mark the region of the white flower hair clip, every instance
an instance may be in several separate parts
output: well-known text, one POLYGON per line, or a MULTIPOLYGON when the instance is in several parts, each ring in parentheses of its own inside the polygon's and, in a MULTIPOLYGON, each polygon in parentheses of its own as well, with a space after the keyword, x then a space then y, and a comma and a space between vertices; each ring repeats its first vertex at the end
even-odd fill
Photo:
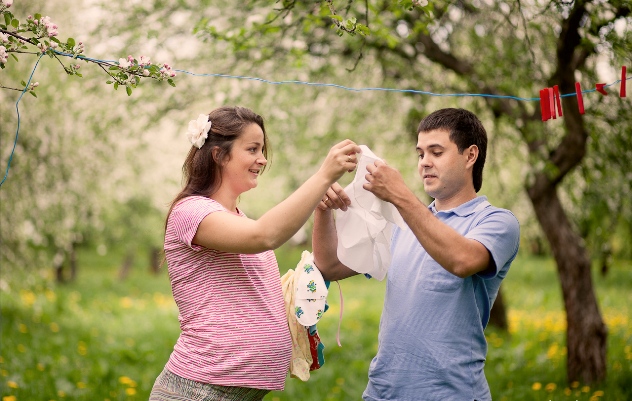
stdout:
POLYGON ((208 133, 212 125, 211 121, 208 121, 208 115, 200 114, 196 120, 190 120, 188 127, 187 136, 192 145, 200 149, 203 145, 208 136, 208 133))

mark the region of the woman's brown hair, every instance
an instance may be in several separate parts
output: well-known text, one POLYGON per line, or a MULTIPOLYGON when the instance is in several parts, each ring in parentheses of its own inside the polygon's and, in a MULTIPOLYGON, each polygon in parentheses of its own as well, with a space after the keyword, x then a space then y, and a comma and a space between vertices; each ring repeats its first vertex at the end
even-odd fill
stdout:
POLYGON ((233 107, 226 106, 215 109, 209 113, 209 120, 212 124, 206 140, 200 149, 192 146, 182 166, 184 187, 180 193, 176 196, 170 204, 170 208, 165 221, 165 229, 173 207, 181 200, 190 196, 202 196, 209 197, 217 191, 221 184, 221 175, 223 163, 230 155, 234 141, 241 136, 247 126, 251 124, 257 124, 264 133, 263 151, 264 157, 268 159, 268 143, 263 118, 249 109, 237 106, 233 107))

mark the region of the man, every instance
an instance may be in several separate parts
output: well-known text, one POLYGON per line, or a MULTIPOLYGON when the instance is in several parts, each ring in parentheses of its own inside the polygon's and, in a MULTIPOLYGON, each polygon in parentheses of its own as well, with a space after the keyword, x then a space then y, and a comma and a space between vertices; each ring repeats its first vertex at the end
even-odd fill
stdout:
MULTIPOLYGON (((406 185, 398 171, 380 160, 369 166, 364 189, 395 206, 407 224, 407 229, 395 228, 392 236, 391 263, 388 273, 385 300, 380 326, 378 351, 369 368, 369 382, 363 396, 364 401, 406 400, 492 400, 484 372, 487 345, 484 334, 491 308, 501 283, 518 251, 519 239, 519 223, 510 211, 491 206, 485 196, 476 196, 481 187, 487 146, 487 134, 480 120, 470 111, 448 108, 431 113, 419 123, 416 151, 419 157, 418 170, 426 192, 435 200, 426 207, 406 185)), ((327 280, 337 280, 357 274, 339 261, 336 252, 337 240, 332 209, 345 209, 351 202, 340 186, 336 184, 330 188, 315 214, 313 242, 315 262, 327 280)))

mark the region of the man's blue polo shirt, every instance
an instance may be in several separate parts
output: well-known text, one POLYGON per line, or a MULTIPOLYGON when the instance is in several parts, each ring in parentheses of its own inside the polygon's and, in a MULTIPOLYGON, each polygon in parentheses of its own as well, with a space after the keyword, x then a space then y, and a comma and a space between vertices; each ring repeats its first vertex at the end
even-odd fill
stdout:
POLYGON ((517 253, 519 244, 519 222, 509 210, 492 207, 483 195, 450 210, 437 212, 433 202, 429 207, 436 217, 466 237, 479 241, 488 249, 496 268, 484 278, 481 273, 462 279, 448 272, 429 256, 409 228, 395 230, 391 247, 392 261, 388 274, 384 307, 380 323, 378 352, 370 364, 368 385, 363 395, 365 401, 401 400, 439 400, 443 401, 492 400, 484 372, 487 347, 484 331, 489 319, 491 307, 497 295, 499 287, 517 253))

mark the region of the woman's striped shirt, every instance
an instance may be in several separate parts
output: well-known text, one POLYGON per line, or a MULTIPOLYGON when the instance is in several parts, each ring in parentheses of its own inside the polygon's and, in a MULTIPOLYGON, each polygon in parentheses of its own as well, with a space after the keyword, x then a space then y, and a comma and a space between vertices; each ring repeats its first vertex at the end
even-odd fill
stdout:
MULTIPOLYGON (((248 387, 273 390, 283 390, 291 356, 291 339, 286 318, 278 266, 273 250, 255 254, 237 254, 218 251, 191 244, 201 221, 209 214, 215 212, 233 213, 214 200, 199 196, 191 196, 180 201, 173 209, 168 219, 164 246, 173 295, 178 308, 181 333, 166 366, 169 371, 187 379, 218 385, 248 387)), ((241 218, 247 218, 242 212, 238 211, 241 218)))

